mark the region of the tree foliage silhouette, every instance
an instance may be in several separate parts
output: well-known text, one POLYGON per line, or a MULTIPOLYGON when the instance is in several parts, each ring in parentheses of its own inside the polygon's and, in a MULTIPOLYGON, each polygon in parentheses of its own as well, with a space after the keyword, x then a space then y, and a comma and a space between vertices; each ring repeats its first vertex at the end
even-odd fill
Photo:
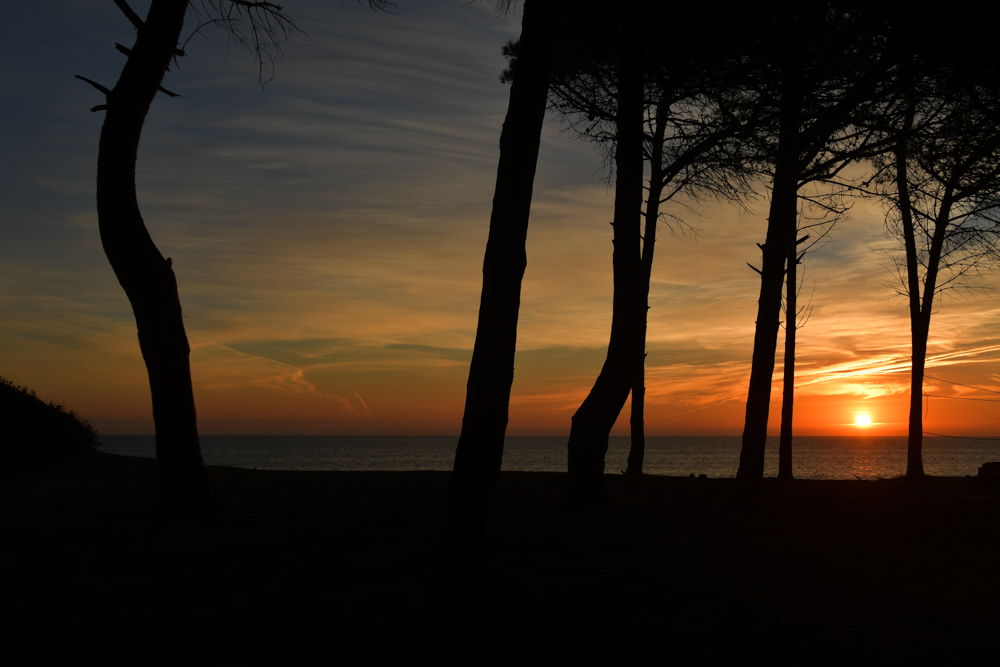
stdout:
POLYGON ((897 97, 890 104, 872 107, 871 123, 884 131, 891 142, 889 150, 874 159, 873 191, 887 203, 887 233, 902 242, 902 254, 893 256, 900 294, 907 299, 911 333, 911 367, 906 478, 922 480, 923 388, 931 318, 937 296, 947 292, 975 289, 977 274, 1000 265, 1000 93, 994 84, 998 70, 996 57, 981 45, 966 48, 965 41, 932 41, 940 26, 924 24, 907 29, 904 40, 921 48, 904 47, 902 63, 897 74, 897 97))
POLYGON ((852 124, 857 108, 882 94, 890 64, 880 45, 884 24, 879 13, 854 7, 852 3, 816 3, 808 5, 784 1, 769 7, 762 17, 756 41, 748 46, 745 80, 737 100, 769 111, 772 122, 759 125, 751 152, 762 157, 762 165, 771 177, 771 198, 765 243, 761 245, 760 288, 738 478, 756 480, 763 476, 765 447, 786 263, 794 250, 799 192, 804 183, 834 180, 847 166, 872 153, 878 138, 852 124))
MULTIPOLYGON (((588 461, 579 474, 570 473, 572 489, 581 474, 591 477, 589 496, 599 497, 608 434, 619 414, 625 397, 632 394, 630 422, 632 441, 626 473, 642 474, 645 444, 644 405, 645 387, 645 346, 650 285, 658 222, 663 217, 684 228, 683 220, 663 212, 663 205, 681 195, 691 200, 707 196, 738 201, 750 190, 739 161, 733 159, 734 141, 745 119, 721 114, 711 98, 722 81, 722 63, 732 56, 724 47, 707 54, 698 50, 695 42, 680 35, 670 40, 667 49, 656 26, 672 21, 682 24, 704 21, 704 9, 665 7, 657 3, 637 2, 618 6, 619 18, 606 7, 571 19, 583 24, 569 32, 554 71, 549 104, 573 133, 600 146, 613 178, 619 177, 619 135, 632 136, 632 131, 618 125, 622 81, 631 81, 643 103, 638 122, 642 156, 649 166, 645 197, 639 196, 639 217, 634 221, 640 250, 634 285, 616 270, 614 323, 625 321, 624 307, 633 308, 638 335, 623 335, 613 322, 607 360, 590 394, 573 420, 580 425, 571 432, 570 459, 588 461), (632 24, 618 30, 623 40, 610 40, 602 37, 614 20, 621 22, 629 8, 632 24), (631 378, 625 390, 618 369, 631 369, 631 378), (634 305, 621 298, 628 289, 635 289, 634 305), (593 20, 595 12, 607 17, 604 22, 593 20)), ((632 262, 632 253, 620 251, 620 216, 624 212, 616 204, 614 267, 632 262)), ((728 22, 717 27, 721 34, 729 27, 728 22)))

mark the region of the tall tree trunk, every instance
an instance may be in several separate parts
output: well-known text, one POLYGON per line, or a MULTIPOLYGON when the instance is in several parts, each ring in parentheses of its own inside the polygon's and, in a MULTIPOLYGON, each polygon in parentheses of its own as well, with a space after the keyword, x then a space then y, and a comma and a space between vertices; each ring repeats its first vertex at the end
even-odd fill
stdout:
POLYGON ((201 457, 190 371, 188 342, 185 334, 175 276, 169 259, 162 257, 145 227, 136 199, 135 168, 139 141, 144 120, 175 50, 188 4, 188 0, 153 0, 144 24, 139 27, 137 39, 115 87, 107 97, 107 112, 100 139, 97 184, 97 203, 100 234, 107 257, 132 306, 136 320, 140 347, 150 382, 155 427, 161 506, 172 511, 205 511, 213 506, 212 489, 201 457))
POLYGON ((643 82, 641 53, 632 28, 639 25, 638 3, 629 2, 622 5, 619 29, 618 104, 616 122, 616 191, 614 213, 613 269, 614 287, 612 324, 606 361, 590 392, 573 417, 568 445, 569 501, 586 503, 603 501, 605 493, 603 478, 609 434, 628 396, 635 374, 637 351, 642 349, 638 322, 640 255, 640 226, 643 189, 643 82))
MULTIPOLYGON (((630 475, 642 475, 643 471, 645 447, 644 418, 645 376, 645 353, 643 349, 643 360, 635 364, 635 374, 632 385, 631 392, 632 399, 630 413, 630 447, 625 474, 630 475)), ((643 332, 646 328, 643 321, 643 332)))
POLYGON ((911 320, 911 384, 908 419, 906 480, 922 480, 925 475, 922 463, 922 446, 923 422, 922 405, 923 393, 922 388, 925 369, 927 341, 926 328, 923 323, 924 317, 918 315, 917 320, 911 320))
POLYGON ((655 211, 651 222, 648 206, 652 196, 647 201, 647 210, 642 254, 640 262, 639 291, 637 298, 639 337, 634 364, 634 374, 631 390, 630 425, 630 446, 625 473, 629 475, 643 475, 645 447, 644 413, 645 385, 645 344, 648 325, 649 295, 653 247, 655 240, 656 226, 655 211))
POLYGON ((657 102, 653 139, 651 143, 649 187, 646 202, 645 220, 640 263, 638 306, 640 337, 631 392, 630 434, 631 438, 626 474, 633 475, 643 475, 645 444, 644 418, 646 339, 648 324, 649 298, 652 266, 655 247, 660 200, 663 189, 663 147, 669 104, 664 97, 657 102))
POLYGON ((448 515, 435 575, 441 580, 458 579, 478 571, 482 566, 489 510, 497 476, 500 471, 513 375, 521 284, 526 264, 525 246, 536 165, 546 104, 553 47, 563 4, 557 0, 525 0, 517 71, 511 85, 509 104, 500 139, 500 153, 489 235, 483 267, 483 284, 476 337, 470 367, 464 416, 449 488, 448 515))
MULTIPOLYGON (((911 339, 911 390, 909 410, 906 478, 910 480, 922 480, 925 476, 922 461, 923 416, 922 407, 923 392, 922 387, 925 372, 930 323, 942 250, 953 200, 953 190, 947 186, 940 202, 927 261, 922 300, 918 290, 916 299, 910 297, 911 339)), ((912 257, 907 247, 907 275, 916 275, 917 269, 916 251, 914 242, 912 257)))
POLYGON ((907 122, 895 151, 897 196, 904 238, 904 250, 907 272, 908 305, 911 331, 911 384, 908 419, 907 460, 906 478, 911 480, 924 478, 922 462, 922 387, 926 355, 927 329, 924 325, 921 309, 921 298, 914 224, 908 185, 907 156, 907 141, 913 118, 913 103, 911 99, 907 122))
POLYGON ((799 139, 799 95, 786 94, 782 101, 779 140, 774 173, 766 239, 762 247, 761 281, 750 378, 739 467, 737 473, 737 479, 761 479, 763 475, 765 450, 775 355, 780 324, 781 296, 784 280, 784 270, 790 244, 794 245, 794 233, 797 217, 797 195, 800 172, 799 139))
POLYGON ((793 229, 793 241, 787 258, 786 285, 786 308, 785 341, 783 376, 783 387, 779 449, 779 460, 778 479, 793 479, 792 454, 793 420, 794 408, 795 352, 797 328, 797 267, 798 261, 797 240, 797 229, 793 229))
MULTIPOLYGON (((921 295, 915 234, 915 225, 908 183, 908 145, 915 113, 915 97, 911 85, 909 89, 909 100, 903 126, 895 146, 895 169, 897 200, 904 240, 908 302, 911 331, 911 386, 908 421, 907 465, 906 479, 917 480, 925 478, 922 463, 922 388, 926 356, 926 347, 929 330, 930 299, 926 299, 926 318, 921 307, 921 295)), ((925 295, 933 297, 933 292, 927 292, 925 284, 925 295)))

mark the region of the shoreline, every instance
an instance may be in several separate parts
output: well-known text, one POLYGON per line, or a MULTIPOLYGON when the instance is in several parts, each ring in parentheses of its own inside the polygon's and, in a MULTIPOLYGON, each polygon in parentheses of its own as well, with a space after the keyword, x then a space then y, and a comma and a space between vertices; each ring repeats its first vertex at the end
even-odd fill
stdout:
POLYGON ((0 477, 1 527, 8 539, 1 561, 5 577, 5 642, 9 655, 62 659, 94 652, 110 657, 170 661, 248 662, 323 654, 342 664, 373 664, 425 658, 451 663, 474 661, 689 663, 772 661, 818 663, 982 660, 991 653, 1000 619, 994 592, 1000 588, 998 518, 1000 491, 973 478, 934 478, 915 486, 900 480, 767 480, 749 485, 732 479, 607 475, 609 506, 582 510, 564 503, 565 473, 500 473, 488 540, 488 570, 477 586, 462 592, 434 590, 428 583, 444 511, 448 472, 253 471, 209 465, 219 507, 211 516, 179 518, 157 512, 155 460, 99 454, 77 463, 0 477))

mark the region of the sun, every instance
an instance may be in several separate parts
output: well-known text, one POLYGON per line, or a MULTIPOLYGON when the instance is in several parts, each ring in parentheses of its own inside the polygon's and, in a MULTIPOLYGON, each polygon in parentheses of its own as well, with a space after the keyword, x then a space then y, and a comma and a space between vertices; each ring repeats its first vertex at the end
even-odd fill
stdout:
POLYGON ((858 414, 855 420, 855 426, 867 426, 871 425, 871 419, 869 415, 865 414, 858 414))

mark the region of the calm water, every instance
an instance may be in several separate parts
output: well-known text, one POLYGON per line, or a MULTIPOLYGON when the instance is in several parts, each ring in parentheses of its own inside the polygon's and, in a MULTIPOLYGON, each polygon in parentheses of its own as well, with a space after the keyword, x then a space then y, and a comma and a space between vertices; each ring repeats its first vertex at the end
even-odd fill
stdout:
MULTIPOLYGON (((451 470, 458 436, 201 436, 203 454, 207 464, 275 470, 340 470, 349 471, 424 470, 451 470)), ((795 477, 802 479, 876 479, 902 476, 905 472, 906 442, 904 437, 799 437, 793 445, 795 477)), ((705 474, 711 477, 734 477, 739 464, 740 437, 662 436, 648 438, 644 468, 647 473, 678 476, 705 474)), ((1000 440, 936 438, 924 438, 924 464, 927 474, 938 476, 975 475, 982 462, 1000 460, 1000 440)), ((506 439, 503 469, 514 471, 565 471, 566 437, 562 436, 510 436, 506 439)), ((153 436, 101 436, 101 451, 134 456, 155 457, 153 436)), ((629 437, 612 437, 605 468, 611 474, 625 468, 629 445, 629 437)), ((777 476, 777 437, 768 440, 765 476, 777 476)))

